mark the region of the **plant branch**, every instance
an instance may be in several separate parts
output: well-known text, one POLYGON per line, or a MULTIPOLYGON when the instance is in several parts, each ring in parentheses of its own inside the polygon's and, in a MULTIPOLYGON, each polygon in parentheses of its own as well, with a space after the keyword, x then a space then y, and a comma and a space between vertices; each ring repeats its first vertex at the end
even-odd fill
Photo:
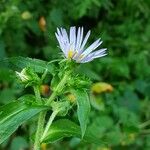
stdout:
POLYGON ((39 89, 39 86, 35 86, 33 87, 36 99, 37 103, 42 103, 41 97, 39 89))
POLYGON ((43 129, 44 125, 46 112, 44 112, 46 111, 42 112, 39 114, 38 123, 37 129, 35 137, 34 150, 40 150, 40 139, 42 132, 43 134, 43 129))
POLYGON ((62 90, 67 81, 68 77, 70 73, 71 72, 67 72, 64 76, 60 82, 57 86, 55 90, 50 97, 47 102, 46 105, 50 105, 52 101, 56 98, 57 94, 62 90))
POLYGON ((146 130, 142 130, 141 133, 144 134, 150 134, 150 129, 144 129, 146 130))
POLYGON ((58 113, 60 111, 53 111, 53 112, 50 117, 46 126, 43 134, 40 141, 42 141, 45 137, 54 119, 58 113))
POLYGON ((48 69, 46 69, 43 74, 41 78, 42 82, 44 80, 48 72, 48 69))
MULTIPOLYGON (((58 112, 59 111, 54 111, 52 114, 44 131, 44 134, 43 131, 44 123, 45 121, 46 111, 42 112, 39 115, 38 124, 36 133, 35 137, 34 150, 40 150, 40 142, 42 142, 42 140, 45 136, 51 124, 58 112), (42 138, 41 139, 42 132, 43 134, 42 138)), ((47 105, 49 106, 54 99, 55 99, 59 92, 61 92, 61 91, 64 87, 65 83, 66 84, 68 77, 70 73, 71 72, 67 72, 64 76, 60 82, 57 86, 55 91, 52 94, 48 100, 46 104, 47 105)), ((37 101, 39 104, 39 102, 42 103, 40 93, 38 87, 34 87, 34 90, 37 101)))
MULTIPOLYGON (((46 111, 42 112, 39 114, 39 116, 37 126, 37 128, 35 136, 34 150, 40 150, 40 137, 43 132, 44 125, 45 119, 46 111)), ((38 103, 42 103, 41 97, 39 89, 39 87, 37 86, 32 87, 34 88, 35 96, 36 96, 36 100, 38 103)))
POLYGON ((149 125, 150 125, 150 120, 147 121, 139 125, 139 128, 144 128, 149 125))

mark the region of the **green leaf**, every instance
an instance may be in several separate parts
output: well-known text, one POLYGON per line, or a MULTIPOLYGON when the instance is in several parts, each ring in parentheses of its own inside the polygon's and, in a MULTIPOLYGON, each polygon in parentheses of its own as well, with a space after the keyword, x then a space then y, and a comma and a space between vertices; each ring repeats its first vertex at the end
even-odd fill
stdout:
MULTIPOLYGON (((51 126, 49 130, 49 131, 46 136, 43 140, 42 142, 48 143, 52 143, 57 141, 65 137, 72 137, 72 136, 76 137, 81 138, 81 131, 79 126, 75 123, 67 119, 62 119, 55 121, 51 126)), ((101 141, 101 139, 99 139, 95 136, 89 131, 86 131, 84 138, 82 140, 86 142, 97 144, 99 145, 104 144, 104 141, 101 141)))
POLYGON ((87 124, 88 119, 90 111, 90 104, 89 97, 86 91, 75 90, 74 92, 77 102, 77 107, 78 105, 77 112, 77 113, 81 129, 82 134, 82 138, 84 135, 86 130, 87 124))
POLYGON ((53 72, 53 65, 51 63, 38 59, 34 59, 26 57, 27 58, 23 57, 19 56, 20 57, 14 57, 3 59, 2 59, 0 63, 2 63, 4 66, 4 64, 9 67, 13 69, 13 70, 16 69, 22 69, 26 67, 30 67, 32 69, 36 72, 39 73, 43 73, 47 68, 49 72, 53 72))
POLYGON ((43 110, 47 109, 48 108, 44 106, 34 105, 28 105, 27 103, 20 101, 15 101, 1 107, 0 108, 0 144, 6 140, 19 126, 29 119, 37 114, 43 110))

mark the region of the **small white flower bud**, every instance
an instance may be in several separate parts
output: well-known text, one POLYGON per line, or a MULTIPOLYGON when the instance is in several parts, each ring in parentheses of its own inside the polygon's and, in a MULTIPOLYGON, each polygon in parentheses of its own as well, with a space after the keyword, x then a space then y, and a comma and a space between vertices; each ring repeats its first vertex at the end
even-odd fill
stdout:
POLYGON ((16 70, 16 75, 20 78, 22 82, 26 82, 29 81, 29 78, 26 73, 26 68, 24 68, 21 72, 17 72, 16 70))

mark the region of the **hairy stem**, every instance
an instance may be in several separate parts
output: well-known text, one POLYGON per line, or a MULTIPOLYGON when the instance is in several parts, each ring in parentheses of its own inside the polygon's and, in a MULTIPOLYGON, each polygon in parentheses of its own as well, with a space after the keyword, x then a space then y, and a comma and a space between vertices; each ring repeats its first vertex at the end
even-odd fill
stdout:
MULTIPOLYGON (((43 135, 41 139, 42 132, 43 134, 43 129, 45 121, 46 111, 43 112, 42 111, 39 115, 37 129, 35 137, 34 150, 40 150, 40 140, 42 143, 42 141, 46 134, 54 119, 58 112, 56 114, 56 112, 54 113, 53 111, 52 115, 49 120, 43 135)), ((49 106, 51 103, 57 96, 61 90, 62 90, 66 83, 69 75, 70 73, 71 72, 67 72, 64 76, 60 82, 57 86, 55 90, 52 94, 48 100, 46 104, 47 105, 49 106)), ((36 97, 38 103, 42 103, 40 93, 38 88, 36 87, 34 87, 34 90, 36 97)))
POLYGON ((35 86, 33 87, 36 98, 37 103, 42 103, 41 97, 39 89, 39 86, 35 86))
POLYGON ((150 120, 147 121, 139 125, 139 128, 144 128, 149 125, 150 125, 150 120))
POLYGON ((146 130, 141 130, 141 133, 144 134, 150 134, 150 129, 144 129, 146 130))
POLYGON ((53 111, 53 112, 50 117, 46 126, 43 134, 41 138, 41 141, 44 139, 53 121, 59 111, 53 111))
POLYGON ((60 90, 61 92, 61 88, 62 90, 67 81, 68 77, 70 73, 71 72, 67 72, 64 76, 60 82, 57 86, 55 90, 50 97, 47 102, 46 105, 50 105, 51 103, 56 97, 59 92, 60 90))
POLYGON ((48 69, 46 69, 43 74, 41 78, 42 82, 44 80, 48 72, 48 69))
POLYGON ((43 132, 43 130, 45 119, 46 112, 44 111, 45 112, 41 112, 39 115, 37 129, 35 137, 34 150, 40 150, 40 138, 43 132))
MULTIPOLYGON (((44 111, 39 114, 39 115, 37 128, 35 136, 34 150, 40 150, 40 137, 43 132, 43 130, 45 119, 46 112, 44 111)), ((34 86, 34 90, 36 98, 36 100, 38 103, 42 103, 41 97, 40 94, 39 87, 38 86, 34 86)))

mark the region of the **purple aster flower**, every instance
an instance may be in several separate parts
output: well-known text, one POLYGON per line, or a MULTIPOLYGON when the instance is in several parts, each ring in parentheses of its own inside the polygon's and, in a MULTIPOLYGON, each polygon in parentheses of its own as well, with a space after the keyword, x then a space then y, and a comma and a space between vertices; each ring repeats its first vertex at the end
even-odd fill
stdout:
POLYGON ((87 33, 85 37, 83 37, 83 27, 75 28, 77 27, 72 27, 71 26, 69 35, 68 35, 66 30, 62 28, 58 29, 57 27, 57 33, 55 33, 57 39, 59 43, 59 45, 64 54, 66 58, 75 60, 76 62, 80 63, 84 63, 92 61, 93 59, 102 57, 106 55, 107 55, 106 52, 107 49, 105 48, 94 51, 96 49, 102 44, 102 41, 99 39, 97 40, 92 44, 88 47, 86 49, 85 46, 89 37, 91 32, 89 30, 87 33))

